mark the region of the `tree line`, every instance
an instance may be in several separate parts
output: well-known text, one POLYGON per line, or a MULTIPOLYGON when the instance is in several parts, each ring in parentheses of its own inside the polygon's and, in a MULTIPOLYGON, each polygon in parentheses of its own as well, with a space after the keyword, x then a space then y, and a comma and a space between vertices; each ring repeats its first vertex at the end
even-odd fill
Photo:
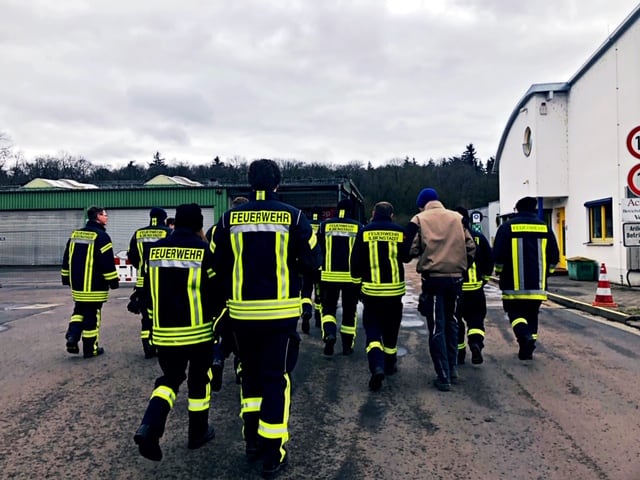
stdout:
MULTIPOLYGON (((498 176, 491 173, 494 161, 493 156, 484 164, 477 156, 473 144, 468 144, 461 155, 419 163, 415 158, 392 159, 377 167, 357 161, 344 164, 307 163, 295 160, 276 160, 281 167, 284 183, 331 180, 350 178, 365 198, 365 211, 369 212, 377 201, 386 200, 394 204, 397 222, 404 223, 416 212, 415 199, 421 189, 428 186, 436 189, 444 205, 449 208, 461 205, 467 208, 480 207, 498 199, 498 176)), ((36 178, 59 179, 64 178, 97 185, 103 188, 140 185, 157 175, 182 176, 206 184, 243 184, 247 182, 248 161, 241 157, 233 157, 225 160, 215 157, 209 164, 191 165, 185 162, 168 161, 157 151, 152 160, 142 165, 131 161, 123 167, 111 168, 95 165, 83 158, 66 154, 39 156, 29 161, 6 146, 0 148, 0 186, 6 189, 19 187, 36 178)))

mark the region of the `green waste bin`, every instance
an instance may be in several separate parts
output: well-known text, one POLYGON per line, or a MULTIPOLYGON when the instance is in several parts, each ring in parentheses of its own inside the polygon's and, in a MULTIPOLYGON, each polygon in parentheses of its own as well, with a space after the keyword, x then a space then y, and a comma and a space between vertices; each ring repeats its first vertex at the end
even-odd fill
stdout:
POLYGON ((573 257, 567 259, 568 265, 568 275, 571 280, 584 281, 590 281, 598 279, 598 264, 592 259, 581 257, 573 257))

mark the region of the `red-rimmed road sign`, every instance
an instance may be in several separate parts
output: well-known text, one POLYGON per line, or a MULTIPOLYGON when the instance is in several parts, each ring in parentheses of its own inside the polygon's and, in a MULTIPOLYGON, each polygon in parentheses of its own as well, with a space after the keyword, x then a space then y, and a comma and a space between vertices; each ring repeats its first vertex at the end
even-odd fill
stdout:
POLYGON ((637 126, 629 132, 626 141, 627 148, 630 154, 636 158, 640 159, 640 126, 637 126))
POLYGON ((629 171, 627 178, 627 183, 631 191, 640 197, 640 164, 636 164, 636 165, 632 167, 629 171))

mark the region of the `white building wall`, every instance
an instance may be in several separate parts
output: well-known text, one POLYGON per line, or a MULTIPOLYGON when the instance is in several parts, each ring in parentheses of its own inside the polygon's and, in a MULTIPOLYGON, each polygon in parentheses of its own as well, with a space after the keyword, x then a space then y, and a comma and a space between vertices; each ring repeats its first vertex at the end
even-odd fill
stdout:
POLYGON ((535 105, 531 100, 522 107, 510 130, 505 142, 500 162, 499 190, 501 211, 502 215, 512 212, 517 200, 525 196, 536 196, 535 187, 537 144, 535 137, 535 131, 532 132, 533 140, 531 152, 527 158, 524 154, 523 149, 524 132, 528 125, 531 129, 535 115, 535 105))
POLYGON ((569 200, 566 213, 567 219, 566 239, 568 257, 577 255, 595 259, 599 263, 606 263, 610 280, 620 283, 626 271, 626 249, 623 245, 620 211, 620 202, 626 195, 626 179, 628 170, 639 161, 630 155, 626 147, 626 135, 640 123, 640 108, 638 79, 640 75, 640 63, 638 59, 638 46, 640 42, 640 26, 636 23, 589 68, 571 87, 569 105, 569 168, 571 173, 569 181, 569 200), (613 244, 589 244, 588 214, 584 202, 612 197, 613 211, 613 244))
POLYGON ((568 153, 567 106, 567 94, 558 92, 544 94, 540 94, 533 97, 531 102, 535 107, 533 141, 537 146, 536 152, 536 196, 545 197, 566 197, 568 193, 568 178, 569 174, 568 153))
POLYGON ((552 219, 558 219, 559 208, 565 208, 565 252, 567 257, 584 256, 607 265, 608 278, 615 283, 625 283, 628 268, 640 268, 640 247, 624 247, 620 204, 625 197, 635 196, 628 190, 627 177, 630 169, 640 162, 627 148, 627 137, 632 130, 640 126, 640 5, 622 26, 618 28, 565 86, 548 101, 543 92, 534 92, 525 102, 515 118, 510 118, 510 123, 499 158, 501 214, 508 213, 519 197, 527 195, 544 198, 544 208, 554 208, 552 219), (609 244, 589 244, 588 213, 585 202, 612 198, 613 214, 613 241, 609 244), (527 159, 521 151, 525 126, 532 128, 532 153, 527 159), (540 115, 541 102, 546 102, 547 116, 540 115))

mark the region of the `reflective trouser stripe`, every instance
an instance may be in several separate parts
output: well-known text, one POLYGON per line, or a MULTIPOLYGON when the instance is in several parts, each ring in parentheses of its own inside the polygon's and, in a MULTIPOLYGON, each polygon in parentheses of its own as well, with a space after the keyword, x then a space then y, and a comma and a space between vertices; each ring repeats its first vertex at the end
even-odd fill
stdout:
POLYGON ((485 332, 481 329, 475 328, 471 328, 473 329, 469 329, 467 333, 469 335, 467 336, 474 335, 479 335, 483 337, 485 336, 485 332))
POLYGON ((383 347, 383 350, 385 354, 394 355, 392 354, 397 354, 397 346, 392 348, 388 347, 383 347))
POLYGON ((241 407, 240 414, 241 418, 244 413, 259 412, 261 407, 262 399, 261 397, 254 397, 250 398, 241 398, 241 407))
POLYGON ((340 332, 345 334, 354 335, 355 337, 356 331, 356 326, 349 326, 341 325, 340 332))
POLYGON ((533 340, 537 340, 538 339, 538 335, 537 333, 533 333, 532 336, 533 340))
POLYGON ((210 384, 208 384, 207 391, 207 396, 202 399, 196 399, 188 398, 188 411, 195 412, 208 410, 210 406, 210 398, 209 394, 210 384))
POLYGON ((466 347, 466 342, 462 342, 464 343, 458 343, 458 350, 464 350, 466 347))
POLYGON ((151 399, 155 398, 159 398, 164 400, 168 403, 170 408, 172 409, 174 405, 176 397, 176 393, 169 387, 164 385, 160 385, 152 391, 151 399))
POLYGON ((383 345, 378 341, 374 341, 370 343, 369 343, 366 348, 366 353, 369 353, 372 349, 376 348, 380 350, 384 350, 383 345))
POLYGON ((326 334, 325 329, 327 324, 330 324, 337 325, 337 321, 335 317, 331 315, 323 315, 321 319, 321 324, 322 336, 324 337, 326 334))
POLYGON ((526 325, 528 324, 527 320, 524 318, 518 318, 511 322, 512 329, 513 328, 515 328, 518 324, 523 323, 526 325))

